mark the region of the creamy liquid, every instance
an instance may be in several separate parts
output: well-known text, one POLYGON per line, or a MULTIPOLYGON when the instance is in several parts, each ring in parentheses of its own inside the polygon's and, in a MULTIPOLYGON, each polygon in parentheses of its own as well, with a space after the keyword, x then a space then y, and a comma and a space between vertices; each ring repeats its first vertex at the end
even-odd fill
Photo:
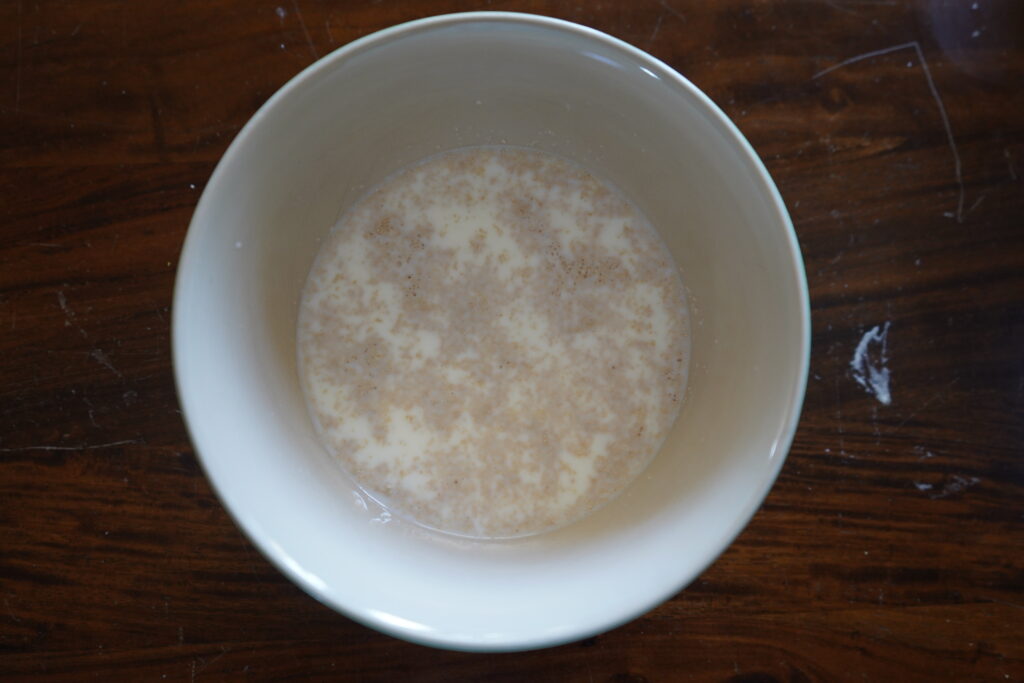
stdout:
POLYGON ((300 372, 307 400, 323 442, 361 487, 393 510, 431 528, 476 537, 507 537, 539 532, 576 520, 611 499, 648 465, 678 414, 689 354, 688 320, 683 287, 674 262, 651 226, 625 196, 577 166, 550 154, 517 148, 479 147, 444 153, 394 174, 348 211, 320 250, 303 294, 298 332, 300 372))

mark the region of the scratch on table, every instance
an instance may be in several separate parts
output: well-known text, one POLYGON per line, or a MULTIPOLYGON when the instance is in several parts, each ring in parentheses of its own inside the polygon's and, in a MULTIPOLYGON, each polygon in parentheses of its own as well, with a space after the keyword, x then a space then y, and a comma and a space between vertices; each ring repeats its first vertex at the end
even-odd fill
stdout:
POLYGON ((685 22, 687 18, 680 11, 668 4, 667 0, 659 0, 660 5, 667 11, 675 16, 681 20, 685 22))
POLYGON ((648 39, 648 44, 653 43, 659 32, 664 18, 664 11, 658 15, 652 31, 648 39))
POLYGON ((58 291, 57 294, 58 302, 61 310, 65 313, 67 326, 70 326, 70 321, 74 318, 74 313, 69 307, 67 303, 66 297, 63 291, 58 291))
POLYGON ((995 603, 1004 605, 1018 609, 1024 609, 1024 605, 1019 604, 992 598, 989 598, 988 601, 992 603, 995 603))
POLYGON ((130 439, 106 443, 91 445, 85 444, 77 446, 59 446, 41 445, 18 447, 0 447, 0 452, 5 452, 12 453, 30 451, 73 451, 96 450, 110 448, 125 445, 129 445, 143 443, 142 439, 130 439))
POLYGON ((98 424, 95 418, 95 407, 87 397, 83 397, 83 401, 88 407, 88 415, 90 422, 94 427, 101 428, 101 425, 98 424))
MULTIPOLYGON (((885 434, 894 434, 904 427, 909 421, 928 408, 937 398, 948 396, 952 389, 958 381, 960 377, 956 377, 947 385, 945 391, 939 391, 934 394, 893 428, 885 434)), ((930 452, 927 457, 934 457, 930 452)), ((920 447, 916 447, 914 450, 919 451, 920 447)))
POLYGON ((335 40, 331 31, 330 26, 330 21, 331 19, 329 15, 325 21, 325 30, 328 36, 330 42, 332 46, 335 44, 335 40))
MULTIPOLYGON (((74 326, 79 332, 83 339, 88 340, 89 336, 83 327, 77 323, 75 313, 68 304, 66 297, 63 291, 58 291, 57 295, 59 304, 61 309, 65 315, 65 327, 74 326)), ((102 349, 98 348, 94 348, 89 354, 91 358, 111 371, 120 379, 124 379, 124 375, 116 368, 102 349)))
POLYGON ((202 659, 202 664, 198 668, 194 670, 194 675, 202 672, 206 668, 218 660, 226 654, 230 649, 223 646, 220 646, 221 652, 217 655, 208 661, 202 659))
POLYGON ((947 139, 954 161, 954 172, 959 194, 956 215, 957 222, 962 224, 964 217, 965 187, 962 175, 962 167, 961 160, 944 103, 935 84, 928 64, 923 51, 917 40, 864 53, 844 60, 813 75, 811 80, 815 80, 831 72, 848 65, 901 50, 910 49, 915 50, 923 70, 928 87, 938 109, 945 131, 947 139))
POLYGON ((119 378, 123 379, 124 375, 116 368, 102 349, 96 348, 89 353, 91 358, 112 372, 119 378))
POLYGON ((852 9, 848 8, 844 6, 839 2, 835 0, 826 0, 826 3, 830 6, 836 9, 852 15, 859 16, 859 14, 852 9))
POLYGON ((839 376, 836 374, 835 381, 836 411, 837 415, 837 427, 839 439, 839 446, 840 456, 846 457, 844 439, 843 418, 841 404, 841 399, 839 383, 839 376))
POLYGON ((305 23, 300 9, 296 0, 292 0, 292 4, 306 40, 315 60, 319 58, 318 52, 312 40, 305 23))
POLYGON ((83 339, 88 339, 88 336, 84 329, 77 322, 75 313, 68 303, 63 290, 57 292, 58 303, 65 316, 65 327, 69 327, 74 326, 79 332, 83 339))
POLYGON ((979 206, 981 205, 987 195, 983 194, 979 196, 965 212, 965 216, 970 214, 972 212, 979 206))
POLYGON ((157 149, 161 154, 166 153, 166 137, 162 117, 162 108, 159 103, 158 96, 154 93, 150 93, 148 99, 150 108, 151 122, 153 129, 154 142, 157 149))

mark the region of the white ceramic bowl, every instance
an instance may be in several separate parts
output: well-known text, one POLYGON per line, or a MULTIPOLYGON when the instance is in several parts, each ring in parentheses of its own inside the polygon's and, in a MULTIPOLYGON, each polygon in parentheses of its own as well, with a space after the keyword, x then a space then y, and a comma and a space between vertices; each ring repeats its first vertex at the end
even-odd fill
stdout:
POLYGON ((682 589, 721 553, 755 512, 780 470, 796 426, 804 392, 809 358, 809 300, 799 248, 783 201, 753 150, 723 113, 699 90, 662 62, 610 36, 569 22, 513 13, 473 13, 425 19, 384 30, 343 47, 302 72, 270 99, 235 139, 207 185, 194 215, 180 261, 174 301, 173 351, 180 398, 196 450, 223 503, 259 549, 306 592, 355 620, 402 638, 440 647, 480 650, 530 649, 586 637, 638 616, 682 589), (693 315, 692 365, 682 413, 659 455, 644 474, 614 501, 582 521, 558 531, 514 541, 476 542, 430 533, 387 513, 362 496, 316 441, 296 373, 295 328, 301 289, 320 241, 345 209, 367 189, 401 166, 450 147, 502 143, 540 148, 574 159, 622 188, 647 213, 680 264, 693 315))

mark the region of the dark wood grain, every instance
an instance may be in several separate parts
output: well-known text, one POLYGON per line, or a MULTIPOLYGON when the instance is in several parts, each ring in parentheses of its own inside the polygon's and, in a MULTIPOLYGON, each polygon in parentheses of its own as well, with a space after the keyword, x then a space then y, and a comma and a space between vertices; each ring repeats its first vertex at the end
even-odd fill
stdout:
POLYGON ((47 680, 285 678, 614 681, 1019 680, 1024 677, 1024 85, 1024 10, 1016 1, 785 0, 533 2, 331 2, 323 0, 139 2, 7 0, 0 13, 0 675, 47 680), (169 352, 169 316, 174 269, 192 209, 213 167, 237 130, 276 89, 319 56, 378 28, 432 14, 475 9, 528 10, 589 24, 643 48, 680 70, 724 108, 763 156, 790 208, 806 262, 813 304, 813 359, 806 405, 790 458, 763 508, 729 550, 693 586, 633 623, 587 641, 533 653, 476 655, 429 650, 377 634, 318 605, 275 571, 237 531, 202 476, 177 409, 169 352), (865 331, 887 324, 892 403, 885 406, 853 380, 849 363, 865 331))

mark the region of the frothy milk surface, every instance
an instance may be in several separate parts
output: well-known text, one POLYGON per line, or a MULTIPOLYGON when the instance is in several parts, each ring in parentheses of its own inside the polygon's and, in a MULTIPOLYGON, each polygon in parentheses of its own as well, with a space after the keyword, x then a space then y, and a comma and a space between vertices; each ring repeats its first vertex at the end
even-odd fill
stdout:
POLYGON ((298 332, 299 365, 304 392, 322 441, 361 487, 393 510, 431 528, 477 537, 508 537, 544 531, 578 519, 615 496, 648 465, 677 416, 688 364, 689 340, 686 301, 675 263, 650 224, 621 193, 561 157, 521 148, 477 147, 440 154, 391 176, 347 212, 321 248, 303 293, 298 332))

